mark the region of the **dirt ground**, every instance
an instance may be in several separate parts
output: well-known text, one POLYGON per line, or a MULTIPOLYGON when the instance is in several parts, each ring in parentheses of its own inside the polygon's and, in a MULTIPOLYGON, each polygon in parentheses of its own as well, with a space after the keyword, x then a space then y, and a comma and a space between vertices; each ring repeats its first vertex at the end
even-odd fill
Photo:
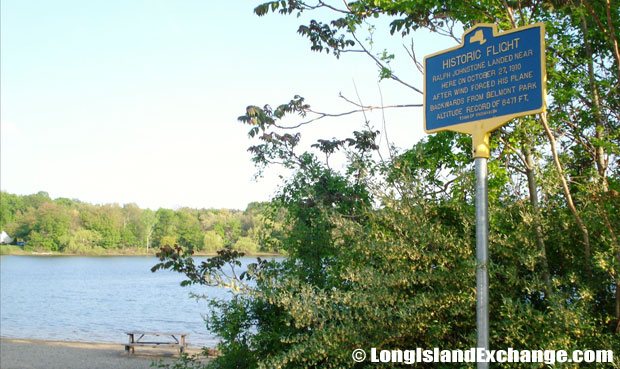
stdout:
MULTIPOLYGON (((144 348, 138 347, 135 354, 130 354, 125 351, 123 344, 94 343, 78 342, 52 341, 0 338, 0 368, 5 369, 141 369, 151 368, 151 364, 160 360, 170 363, 178 356, 178 351, 170 348, 144 348)), ((186 350, 190 354, 196 354, 201 351, 196 348, 190 348, 186 350)))

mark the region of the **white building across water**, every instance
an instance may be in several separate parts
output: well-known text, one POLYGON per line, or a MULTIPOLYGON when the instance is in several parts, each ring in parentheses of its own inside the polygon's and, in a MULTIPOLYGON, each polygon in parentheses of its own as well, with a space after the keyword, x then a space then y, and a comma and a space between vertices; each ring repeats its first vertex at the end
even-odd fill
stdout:
POLYGON ((4 231, 2 231, 0 235, 0 244, 9 244, 14 240, 4 231))

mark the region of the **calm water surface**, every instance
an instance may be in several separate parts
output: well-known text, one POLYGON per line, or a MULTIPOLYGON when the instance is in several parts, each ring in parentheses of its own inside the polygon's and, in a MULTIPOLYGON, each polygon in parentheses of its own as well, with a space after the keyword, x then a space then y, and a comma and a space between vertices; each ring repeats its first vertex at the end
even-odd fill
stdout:
MULTIPOLYGON (((7 337, 102 342, 126 342, 125 330, 189 332, 188 342, 193 345, 215 346, 219 340, 207 330, 201 315, 208 311, 207 301, 189 298, 190 292, 206 295, 213 298, 225 298, 229 296, 225 289, 200 286, 180 287, 182 275, 168 271, 151 272, 150 268, 159 261, 154 257, 56 257, 0 256, 0 335, 7 337)), ((243 258, 242 272, 248 263, 255 262, 255 258, 243 258)))

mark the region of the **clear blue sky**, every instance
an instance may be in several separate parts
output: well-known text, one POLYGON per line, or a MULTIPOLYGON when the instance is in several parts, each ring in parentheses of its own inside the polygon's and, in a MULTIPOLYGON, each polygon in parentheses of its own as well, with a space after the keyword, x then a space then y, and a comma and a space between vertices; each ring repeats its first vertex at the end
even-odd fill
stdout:
MULTIPOLYGON (((166 207, 245 208, 248 202, 269 200, 279 182, 274 169, 258 182, 251 181, 255 171, 246 150, 250 143, 246 127, 236 121, 248 105, 279 104, 300 93, 317 111, 340 112, 353 108, 337 98, 340 92, 356 100, 354 82, 365 104, 380 104, 376 67, 370 59, 358 54, 345 54, 339 61, 331 55, 310 52, 308 41, 295 33, 301 20, 291 16, 270 15, 259 19, 251 10, 262 1, 148 0, 111 0, 67 1, 3 0, 1 4, 1 130, 0 185, 3 191, 24 194, 46 191, 53 197, 70 197, 93 203, 136 203, 142 207, 166 207)), ((386 112, 388 136, 399 147, 408 148, 423 136, 421 108, 386 112)), ((351 116, 344 119, 325 120, 307 129, 308 143, 317 138, 342 137, 362 126, 363 116, 351 116)), ((385 104, 421 103, 422 97, 389 81, 380 83, 385 104)), ((414 37, 419 57, 455 45, 450 40, 419 34, 414 37)), ((409 59, 403 58, 396 61, 399 75, 421 88, 421 77, 409 59)), ((401 37, 386 37, 377 39, 375 52, 382 51, 381 42, 403 53, 401 37)), ((368 117, 381 129, 381 115, 376 113, 368 117)))

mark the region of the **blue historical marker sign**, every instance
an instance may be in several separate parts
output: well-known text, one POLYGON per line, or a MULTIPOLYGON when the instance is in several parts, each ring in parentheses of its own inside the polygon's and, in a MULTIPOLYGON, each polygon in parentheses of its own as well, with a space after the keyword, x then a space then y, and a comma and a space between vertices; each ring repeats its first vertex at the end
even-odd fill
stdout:
POLYGON ((516 117, 542 112, 545 108, 545 91, 544 24, 537 24, 499 33, 494 25, 482 24, 469 29, 464 35, 462 45, 427 56, 424 61, 425 66, 424 99, 425 132, 430 133, 445 130, 450 130, 472 134, 489 132, 516 117))
MULTIPOLYGON (((545 81, 544 24, 537 24, 500 33, 494 25, 480 23, 463 34, 462 45, 425 57, 424 108, 425 131, 429 133, 448 130, 471 134, 473 139, 473 155, 475 159, 476 193, 475 207, 476 221, 476 312, 477 344, 479 348, 489 349, 489 296, 488 251, 488 192, 487 161, 490 155, 489 132, 516 117, 543 112, 545 108, 545 81)), ((488 363, 479 363, 477 368, 488 368, 488 363)))

